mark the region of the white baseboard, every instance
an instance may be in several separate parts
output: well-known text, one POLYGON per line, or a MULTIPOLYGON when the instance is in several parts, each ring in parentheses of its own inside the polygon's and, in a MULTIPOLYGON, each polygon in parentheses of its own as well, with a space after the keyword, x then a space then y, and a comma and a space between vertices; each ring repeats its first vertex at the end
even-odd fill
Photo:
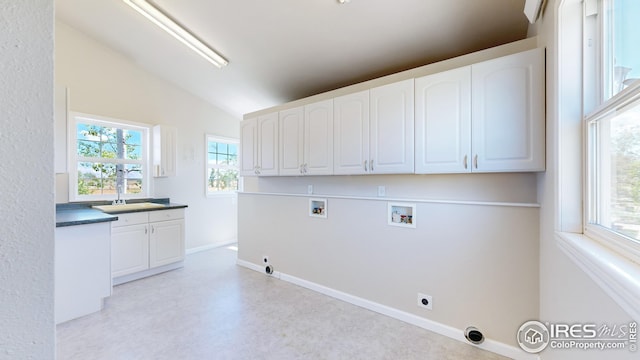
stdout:
POLYGON ((122 284, 128 282, 155 275, 172 270, 184 267, 184 261, 179 261, 174 263, 173 263, 149 269, 131 274, 125 275, 118 277, 112 278, 112 285, 114 286, 122 284))
POLYGON ((237 243, 237 241, 233 240, 235 241, 232 241, 221 243, 210 244, 197 247, 193 248, 186 249, 185 252, 186 256, 191 254, 209 250, 216 248, 232 245, 237 243))
MULTIPOLYGON (((531 360, 539 360, 539 356, 526 353, 519 348, 493 340, 487 338, 481 345, 472 345, 464 338, 464 330, 456 328, 424 318, 384 305, 321 285, 286 274, 275 271, 270 276, 323 294, 346 302, 393 318, 462 342, 471 346, 475 346, 494 353, 514 359, 531 360)), ((256 271, 263 273, 265 272, 263 267, 237 258, 237 265, 256 271)))

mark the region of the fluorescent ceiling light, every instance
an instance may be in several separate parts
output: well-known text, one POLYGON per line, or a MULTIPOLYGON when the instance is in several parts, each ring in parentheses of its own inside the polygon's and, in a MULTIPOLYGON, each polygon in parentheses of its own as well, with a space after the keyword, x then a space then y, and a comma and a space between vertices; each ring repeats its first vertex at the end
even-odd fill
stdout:
POLYGON ((128 5, 134 9, 187 46, 204 58, 219 68, 228 64, 228 61, 214 51, 189 32, 176 23, 162 12, 145 0, 122 0, 128 5))

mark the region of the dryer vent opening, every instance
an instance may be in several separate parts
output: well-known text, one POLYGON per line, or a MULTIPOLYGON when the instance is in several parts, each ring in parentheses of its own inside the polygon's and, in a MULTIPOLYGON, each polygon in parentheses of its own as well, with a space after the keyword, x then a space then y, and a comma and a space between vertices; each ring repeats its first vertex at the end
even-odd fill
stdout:
POLYGON ((265 273, 268 275, 272 275, 273 273, 273 267, 271 265, 267 265, 265 268, 265 273))
POLYGON ((466 328, 465 333, 465 338, 471 343, 475 345, 477 345, 481 344, 484 340, 484 336, 481 331, 476 328, 472 326, 466 328))

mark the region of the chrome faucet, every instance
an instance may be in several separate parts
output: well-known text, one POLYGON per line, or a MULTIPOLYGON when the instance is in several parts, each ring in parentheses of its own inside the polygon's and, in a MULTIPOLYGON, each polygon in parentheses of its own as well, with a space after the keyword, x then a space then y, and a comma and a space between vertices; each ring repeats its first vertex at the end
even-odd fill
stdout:
POLYGON ((123 199, 121 199, 122 189, 122 185, 118 185, 117 188, 117 200, 112 201, 112 205, 122 205, 126 204, 126 201, 123 199))

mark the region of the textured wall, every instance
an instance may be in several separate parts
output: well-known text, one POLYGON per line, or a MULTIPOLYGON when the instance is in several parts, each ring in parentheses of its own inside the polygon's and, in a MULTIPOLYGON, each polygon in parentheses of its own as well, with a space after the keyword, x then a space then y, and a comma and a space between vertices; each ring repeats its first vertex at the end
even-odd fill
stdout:
POLYGON ((0 108, 0 311, 0 359, 54 359, 55 337, 53 303, 54 290, 53 273, 54 239, 53 150, 53 0, 34 0, 26 1, 0 0, 0 108))

